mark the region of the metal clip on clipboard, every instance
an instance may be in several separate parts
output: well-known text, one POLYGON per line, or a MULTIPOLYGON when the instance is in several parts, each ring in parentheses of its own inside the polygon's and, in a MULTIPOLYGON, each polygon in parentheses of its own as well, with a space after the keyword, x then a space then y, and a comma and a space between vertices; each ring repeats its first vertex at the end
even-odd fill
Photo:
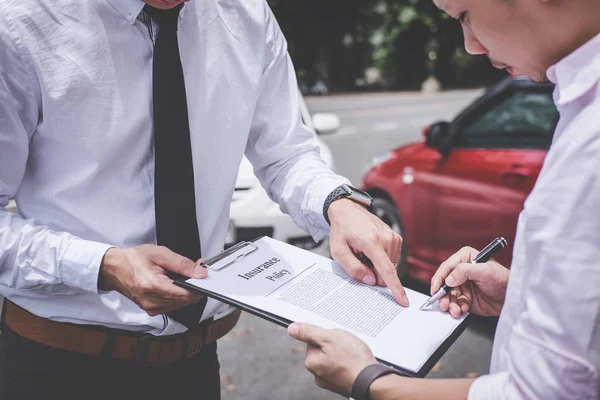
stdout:
POLYGON ((244 257, 258 250, 258 246, 252 242, 243 241, 238 243, 216 256, 203 261, 201 265, 210 270, 215 271, 219 271, 234 263, 239 259, 244 257))

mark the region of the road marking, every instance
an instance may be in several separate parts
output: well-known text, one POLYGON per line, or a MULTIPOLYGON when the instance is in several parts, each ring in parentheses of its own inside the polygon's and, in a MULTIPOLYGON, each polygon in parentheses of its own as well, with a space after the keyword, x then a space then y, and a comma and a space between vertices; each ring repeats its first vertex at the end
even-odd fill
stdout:
POLYGON ((433 119, 430 117, 426 117, 428 118, 413 119, 408 122, 414 127, 421 127, 421 128, 433 122, 433 119))
POLYGON ((396 130, 401 128, 400 122, 395 121, 386 121, 378 123, 368 126, 360 126, 362 127, 354 126, 346 126, 339 129, 335 135, 336 136, 340 136, 355 135, 364 132, 374 131, 377 132, 384 132, 396 130))
MULTIPOLYGON (((367 131, 386 132, 403 128, 398 121, 384 121, 368 126, 346 126, 341 128, 337 131, 336 136, 356 135, 361 132, 367 131)), ((452 118, 437 118, 428 117, 424 118, 412 119, 408 121, 408 125, 412 128, 422 128, 439 120, 448 120, 452 118)))
POLYGON ((336 136, 353 135, 358 133, 358 128, 354 126, 349 126, 351 127, 343 127, 338 130, 336 136))
POLYGON ((394 121, 395 122, 389 121, 391 122, 385 122, 377 123, 373 125, 373 129, 376 131, 390 131, 399 128, 399 123, 394 121))
POLYGON ((353 109, 341 111, 335 111, 336 114, 342 118, 347 116, 352 118, 379 117, 392 114, 393 115, 414 113, 415 112, 421 112, 425 110, 430 111, 434 111, 454 106, 458 102, 454 101, 443 101, 445 102, 441 102, 413 105, 392 105, 373 108, 357 109, 353 109))

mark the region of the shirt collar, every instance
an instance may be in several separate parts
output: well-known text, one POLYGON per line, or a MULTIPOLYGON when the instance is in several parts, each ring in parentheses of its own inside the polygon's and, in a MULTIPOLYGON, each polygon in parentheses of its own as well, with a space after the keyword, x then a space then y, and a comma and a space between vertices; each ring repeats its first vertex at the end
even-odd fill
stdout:
POLYGON ((112 7, 124 18, 128 21, 130 25, 133 25, 141 12, 146 3, 142 0, 108 0, 112 7))
POLYGON ((590 40, 570 54, 548 69, 547 76, 550 81, 556 84, 556 88, 554 94, 554 99, 557 106, 561 106, 576 100, 586 93, 600 78, 600 34, 590 40))

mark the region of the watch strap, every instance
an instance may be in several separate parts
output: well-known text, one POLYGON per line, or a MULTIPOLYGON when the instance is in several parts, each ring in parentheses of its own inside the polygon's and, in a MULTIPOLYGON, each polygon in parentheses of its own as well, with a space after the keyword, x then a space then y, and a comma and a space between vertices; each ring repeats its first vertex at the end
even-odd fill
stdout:
POLYGON ((354 382, 351 393, 353 400, 370 400, 369 389, 374 380, 382 376, 397 372, 393 369, 379 363, 368 366, 361 371, 354 382))
POLYGON ((340 197, 349 195, 349 193, 341 186, 339 186, 330 193, 326 198, 324 202, 323 210, 323 214, 326 221, 329 225, 331 224, 327 215, 328 209, 332 202, 336 200, 340 197))

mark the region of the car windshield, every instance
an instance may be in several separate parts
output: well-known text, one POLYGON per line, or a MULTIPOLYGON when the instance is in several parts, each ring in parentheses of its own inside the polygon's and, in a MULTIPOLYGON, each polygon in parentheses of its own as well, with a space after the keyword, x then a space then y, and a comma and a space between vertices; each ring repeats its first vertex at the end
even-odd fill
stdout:
POLYGON ((474 123, 466 126, 460 139, 460 145, 468 147, 501 147, 548 148, 552 139, 552 134, 558 118, 558 113, 552 99, 551 93, 519 91, 501 101, 495 106, 477 118, 474 123))

